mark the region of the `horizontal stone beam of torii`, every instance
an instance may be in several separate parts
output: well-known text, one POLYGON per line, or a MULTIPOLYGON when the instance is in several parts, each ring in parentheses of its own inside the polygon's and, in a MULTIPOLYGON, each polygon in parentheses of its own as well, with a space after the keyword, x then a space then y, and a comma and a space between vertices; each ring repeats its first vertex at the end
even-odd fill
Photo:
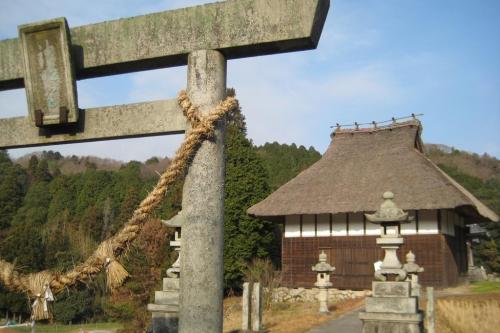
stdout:
MULTIPOLYGON (((44 145, 179 133, 184 132, 188 127, 175 101, 158 101, 81 110, 76 109, 77 115, 72 113, 73 99, 68 105, 54 104, 53 96, 70 95, 73 88, 63 85, 74 80, 188 64, 187 91, 191 100, 205 115, 226 96, 226 63, 230 59, 312 49, 317 46, 330 5, 330 0, 228 0, 228 1, 89 25, 65 30, 66 21, 56 20, 40 24, 60 29, 55 33, 45 30, 26 45, 27 34, 40 27, 24 26, 19 30, 23 39, 0 40, 0 90, 21 88, 25 82, 31 117, 0 119, 0 149, 44 145), (37 52, 53 63, 71 63, 70 69, 48 68, 50 64, 33 70, 32 65, 41 57, 33 57, 37 52), (36 103, 47 106, 48 113, 57 111, 56 119, 52 113, 44 123, 44 110, 33 109, 36 103), (52 80, 59 75, 62 80, 52 80)), ((183 195, 183 254, 181 261, 179 328, 180 333, 203 332, 222 332, 224 183, 225 173, 224 144, 224 122, 219 122, 214 138, 202 144, 192 162, 185 180, 183 195)))
MULTIPOLYGON (((316 48, 329 6, 329 1, 318 0, 230 0, 222 2, 110 21, 77 27, 71 29, 72 50, 77 79, 83 79, 187 64, 187 55, 194 50, 216 49, 223 53, 227 60, 231 59, 310 49, 316 48)), ((23 87, 24 72, 17 38, 0 41, 0 90, 19 88, 23 87)))
MULTIPOLYGON (((219 50, 226 60, 230 59, 312 49, 317 46, 329 6, 329 0, 231 0, 228 1, 82 26, 70 29, 71 51, 76 80, 144 70, 169 67, 187 64, 188 55, 195 50, 219 50)), ((92 109, 81 111, 78 126, 69 126, 63 130, 66 135, 60 134, 61 130, 39 129, 30 125, 25 117, 0 119, 0 133, 9 133, 0 137, 0 148, 11 148, 103 140, 184 132, 186 125, 177 114, 179 110, 175 103, 158 100, 157 104, 173 123, 158 122, 158 112, 146 112, 156 106, 150 104, 118 105, 98 110, 92 109), (101 111, 105 111, 111 126, 93 126, 101 123, 101 111), (137 122, 137 111, 142 116, 137 122), (154 122, 159 125, 151 127, 154 122), (85 134, 89 129, 92 133, 85 134)), ((24 72, 19 39, 0 40, 0 91, 23 87, 24 72)))

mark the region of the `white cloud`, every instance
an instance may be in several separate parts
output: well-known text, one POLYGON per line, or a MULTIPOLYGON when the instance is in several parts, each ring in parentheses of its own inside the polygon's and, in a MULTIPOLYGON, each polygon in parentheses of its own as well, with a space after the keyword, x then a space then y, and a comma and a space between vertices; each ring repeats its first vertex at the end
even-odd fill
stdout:
POLYGON ((273 141, 301 144, 307 146, 312 145, 323 151, 329 143, 330 126, 338 122, 342 123, 365 122, 373 120, 384 120, 391 116, 384 113, 384 109, 403 104, 405 92, 397 86, 397 81, 383 65, 371 65, 339 73, 327 68, 319 74, 308 72, 309 64, 303 59, 309 57, 313 62, 316 57, 314 51, 301 54, 256 58, 230 62, 228 74, 230 85, 235 87, 247 119, 249 136, 258 144, 273 141))
POLYGON ((293 56, 288 55, 284 58, 276 57, 266 57, 234 61, 229 64, 228 85, 235 87, 246 117, 249 135, 258 145, 267 141, 292 142, 307 144, 311 141, 307 138, 307 129, 304 125, 308 118, 315 117, 314 112, 318 109, 316 105, 318 101, 313 98, 314 85, 305 78, 299 80, 298 75, 300 68, 300 61, 296 61, 293 56))
POLYGON ((326 89, 333 99, 341 103, 357 103, 361 102, 366 105, 375 105, 394 104, 401 101, 401 92, 395 80, 390 77, 387 69, 380 69, 375 66, 369 66, 346 72, 335 74, 326 85, 326 89))

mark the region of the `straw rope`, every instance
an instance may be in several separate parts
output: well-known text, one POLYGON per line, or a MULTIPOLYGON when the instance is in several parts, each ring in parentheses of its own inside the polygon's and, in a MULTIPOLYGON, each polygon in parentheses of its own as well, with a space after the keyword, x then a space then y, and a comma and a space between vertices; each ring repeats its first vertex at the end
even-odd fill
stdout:
POLYGON ((46 289, 47 283, 54 295, 60 292, 65 288, 73 285, 80 281, 85 281, 105 269, 107 274, 107 286, 113 288, 121 284, 128 274, 116 260, 138 236, 144 224, 163 199, 169 187, 173 184, 175 180, 183 174, 203 141, 212 138, 215 132, 216 124, 229 112, 238 106, 238 102, 233 96, 229 96, 221 102, 207 116, 201 115, 197 107, 191 103, 186 92, 182 90, 178 96, 178 103, 187 119, 191 123, 191 127, 169 166, 161 176, 154 188, 134 211, 130 219, 118 233, 101 243, 95 252, 84 262, 78 265, 68 272, 60 273, 45 271, 28 274, 22 274, 17 271, 14 265, 0 258, 0 281, 7 288, 12 291, 27 293, 31 299, 39 299, 46 289))

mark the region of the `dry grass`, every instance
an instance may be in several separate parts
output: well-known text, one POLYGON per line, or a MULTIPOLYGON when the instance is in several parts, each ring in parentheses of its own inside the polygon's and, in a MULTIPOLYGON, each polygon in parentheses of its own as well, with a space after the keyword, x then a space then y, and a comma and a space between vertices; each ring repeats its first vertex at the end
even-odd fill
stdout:
POLYGON ((436 331, 442 333, 468 333, 472 332, 491 333, 499 332, 500 322, 500 294, 489 294, 487 295, 470 295, 446 297, 437 300, 436 309, 436 331))
MULTIPOLYGON (((475 332, 488 333, 499 332, 498 327, 500 327, 500 293, 472 294, 469 287, 462 287, 462 290, 453 290, 458 295, 437 297, 436 306, 436 332, 443 333, 466 333, 475 332), (460 296, 458 292, 464 293, 460 296)), ((420 309, 425 312, 426 302, 424 299, 420 304, 420 309)))
MULTIPOLYGON (((462 285, 455 287, 448 288, 436 291, 436 315, 435 319, 436 331, 440 333, 485 332, 487 333, 500 331, 496 327, 500 327, 500 283, 496 282, 480 282, 469 285, 462 285)), ((423 292, 423 299, 420 300, 420 308, 425 314, 426 306, 425 292, 423 292)))
MULTIPOLYGON (((331 314, 322 314, 318 313, 318 303, 274 303, 271 309, 265 311, 263 321, 268 333, 301 333, 306 331, 327 321, 334 319, 343 314, 359 307, 363 305, 365 299, 359 299, 349 300, 329 306, 331 314)), ((241 329, 241 297, 231 297, 224 300, 224 332, 228 333, 237 332, 241 329)))
POLYGON ((244 272, 245 276, 245 281, 253 283, 260 282, 263 289, 263 305, 266 310, 270 309, 272 305, 272 291, 280 286, 282 281, 282 275, 280 271, 276 271, 273 264, 269 258, 262 259, 258 258, 253 260, 244 272))

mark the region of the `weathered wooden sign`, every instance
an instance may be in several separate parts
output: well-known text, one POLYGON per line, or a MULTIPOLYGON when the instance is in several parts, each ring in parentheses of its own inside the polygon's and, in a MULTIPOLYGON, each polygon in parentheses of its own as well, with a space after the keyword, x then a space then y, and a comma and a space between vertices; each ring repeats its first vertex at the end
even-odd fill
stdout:
POLYGON ((28 107, 31 118, 38 127, 57 124, 75 123, 78 119, 78 113, 76 91, 76 86, 71 58, 71 46, 68 26, 64 17, 38 23, 23 25, 19 27, 19 39, 24 67, 24 81, 28 103, 28 107))

